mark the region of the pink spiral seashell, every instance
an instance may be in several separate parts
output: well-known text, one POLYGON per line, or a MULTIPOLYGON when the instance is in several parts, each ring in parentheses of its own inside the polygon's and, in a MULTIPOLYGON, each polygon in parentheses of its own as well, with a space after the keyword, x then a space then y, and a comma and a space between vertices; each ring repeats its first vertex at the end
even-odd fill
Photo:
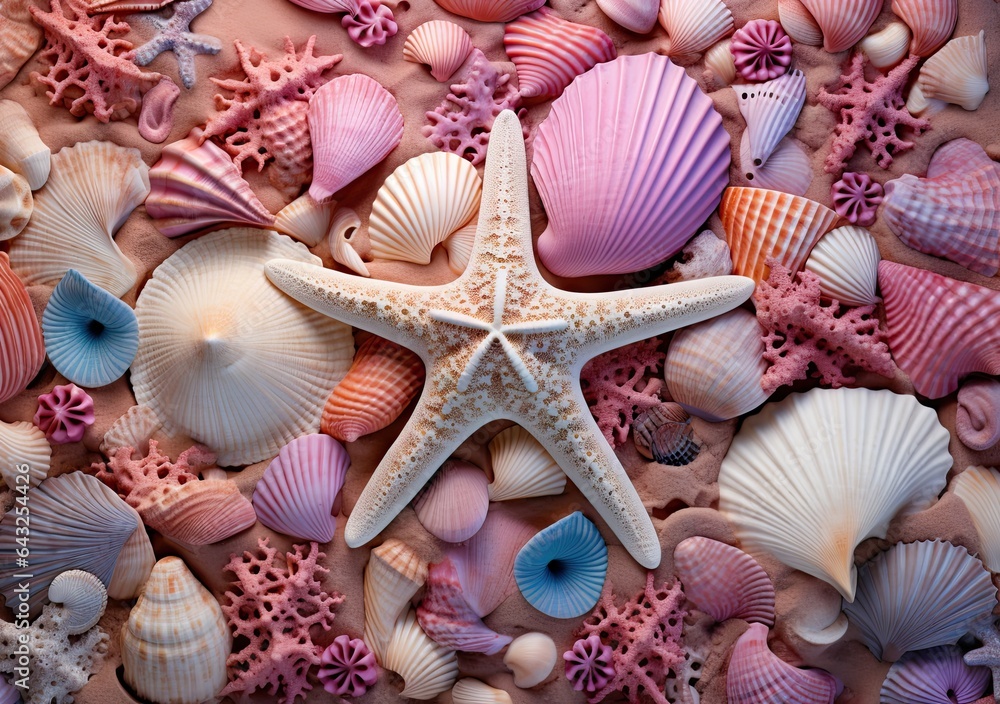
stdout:
POLYGON ((615 672, 612 656, 613 652, 610 646, 603 644, 598 635, 594 634, 586 638, 577 640, 573 645, 572 649, 562 654, 565 661, 565 675, 572 684, 575 691, 581 691, 594 692, 606 686, 614 676, 615 672))
POLYGON ((342 26, 346 29, 351 39, 363 48, 369 48, 376 45, 383 45, 389 37, 395 36, 397 27, 391 8, 380 4, 379 0, 361 0, 358 4, 357 13, 345 15, 342 19, 342 26))
POLYGON ((799 669, 781 660, 769 650, 767 643, 768 627, 755 623, 738 639, 733 649, 726 678, 726 691, 729 704, 760 704, 768 702, 795 702, 799 704, 833 704, 839 688, 836 678, 822 670, 807 670, 799 669))
POLYGON ((375 658, 362 639, 352 639, 347 634, 339 635, 323 652, 318 677, 326 691, 337 696, 350 697, 359 697, 366 693, 368 688, 376 683, 378 676, 375 658))
POLYGON ((962 443, 971 449, 978 451, 986 450, 1000 442, 1000 380, 982 378, 970 380, 962 386, 958 393, 958 408, 956 418, 956 431, 962 443))
POLYGON ((93 400, 84 390, 71 383, 66 385, 57 386, 49 393, 38 397, 38 408, 33 420, 34 424, 45 433, 47 438, 53 443, 62 444, 81 441, 87 427, 93 424, 95 418, 93 400))
POLYGON ((872 180, 868 174, 864 173, 845 172, 840 180, 834 183, 831 188, 831 198, 836 212, 853 224, 867 227, 874 223, 878 206, 882 203, 884 191, 882 185, 872 180))
POLYGON ((779 23, 772 20, 757 19, 748 23, 733 35, 730 47, 738 74, 747 81, 764 81, 776 78, 784 74, 790 64, 792 52, 791 41, 779 23))
POLYGON ((733 617, 772 626, 775 618, 775 591, 770 579, 753 557, 735 547, 704 537, 697 536, 686 539, 677 545, 674 552, 675 568, 684 588, 685 594, 695 607, 721 622, 733 617))

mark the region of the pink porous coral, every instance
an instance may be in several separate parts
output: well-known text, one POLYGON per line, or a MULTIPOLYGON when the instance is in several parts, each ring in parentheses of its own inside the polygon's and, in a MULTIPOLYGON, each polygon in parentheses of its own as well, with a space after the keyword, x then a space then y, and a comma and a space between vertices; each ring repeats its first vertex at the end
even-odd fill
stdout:
POLYGON ((854 54, 849 72, 844 74, 833 93, 821 88, 817 96, 819 103, 839 114, 840 122, 835 128, 835 135, 830 152, 825 162, 825 170, 829 173, 836 173, 844 169, 848 160, 854 155, 858 142, 863 143, 873 155, 875 162, 885 170, 892 164, 894 154, 910 149, 914 143, 904 140, 898 133, 899 128, 910 128, 918 135, 930 127, 929 122, 912 116, 906 108, 902 93, 910 72, 917 64, 919 57, 912 55, 885 75, 880 74, 873 82, 865 79, 866 54, 859 51, 854 54))
POLYGON ((810 365, 815 368, 812 376, 835 388, 856 380, 845 374, 845 367, 854 366, 890 377, 895 373, 886 341, 886 335, 874 313, 875 305, 843 310, 835 300, 826 306, 821 302, 820 277, 809 271, 800 271, 794 281, 791 271, 772 257, 766 262, 770 270, 769 279, 759 284, 754 295, 758 321, 766 332, 764 359, 772 364, 761 379, 761 387, 769 394, 779 387, 810 376, 810 365))
POLYGON ((349 37, 357 44, 365 48, 384 44, 388 38, 396 34, 397 26, 391 9, 376 0, 359 0, 356 13, 345 15, 342 19, 342 26, 347 29, 349 37))
POLYGON ((53 444, 62 444, 76 442, 82 439, 87 428, 94 423, 94 404, 92 399, 83 389, 71 383, 66 385, 57 386, 49 393, 38 396, 38 407, 33 419, 34 423, 53 444))
POLYGON ((618 608, 608 583, 594 611, 575 634, 577 638, 597 637, 612 650, 613 676, 588 699, 592 703, 599 702, 614 691, 622 692, 630 703, 638 704, 642 695, 657 704, 669 704, 664 692, 667 678, 671 671, 679 672, 686 659, 681 644, 683 624, 686 613, 684 606, 685 598, 678 581, 655 588, 653 572, 648 572, 645 589, 635 598, 618 608))
POLYGON ((630 427, 636 416, 661 402, 661 392, 665 384, 658 373, 663 367, 665 353, 660 350, 660 341, 655 337, 602 354, 588 362, 583 368, 581 375, 581 383, 584 395, 601 430, 613 447, 620 446, 626 441, 630 427))
POLYGON ((747 23, 733 35, 730 46, 730 50, 733 56, 736 70, 743 79, 750 81, 766 81, 779 77, 785 73, 791 61, 792 51, 791 41, 778 22, 771 20, 757 19, 747 23))
POLYGON ((292 702, 313 688, 307 679, 310 668, 320 663, 323 648, 312 641, 315 629, 330 630, 334 620, 333 612, 344 600, 340 594, 323 592, 319 578, 329 571, 318 563, 324 556, 316 542, 310 543, 308 555, 304 554, 305 546, 295 544, 293 552, 283 554, 268 545, 268 539, 260 538, 257 551, 232 556, 225 569, 237 575, 233 591, 226 591, 226 603, 221 607, 236 637, 247 641, 243 648, 229 656, 230 682, 220 693, 221 697, 239 695, 244 702, 257 690, 267 691, 277 703, 292 702), (284 697, 276 697, 281 689, 284 697))
POLYGON ((874 223, 878 206, 882 203, 884 193, 882 185, 875 181, 866 173, 845 172, 839 181, 831 185, 831 197, 835 211, 851 223, 867 227, 874 223))
POLYGON ((326 691, 337 696, 350 697, 359 697, 366 693, 367 689, 375 684, 378 676, 375 658, 362 639, 352 639, 346 634, 337 637, 323 652, 321 658, 322 665, 317 676, 326 691))
POLYGON ((607 686, 615 674, 613 663, 611 647, 602 643, 598 635, 590 635, 589 637, 577 640, 570 651, 566 651, 563 655, 565 662, 565 675, 572 685, 574 690, 592 692, 607 686))
POLYGON ((181 453, 176 462, 171 462, 169 456, 159 452, 157 440, 149 440, 149 450, 145 458, 133 460, 131 456, 133 448, 128 447, 112 449, 113 454, 108 464, 96 463, 92 466, 95 476, 114 490, 125 500, 146 485, 164 483, 183 485, 189 481, 198 481, 198 473, 200 468, 214 465, 216 456, 207 449, 195 446, 181 453))

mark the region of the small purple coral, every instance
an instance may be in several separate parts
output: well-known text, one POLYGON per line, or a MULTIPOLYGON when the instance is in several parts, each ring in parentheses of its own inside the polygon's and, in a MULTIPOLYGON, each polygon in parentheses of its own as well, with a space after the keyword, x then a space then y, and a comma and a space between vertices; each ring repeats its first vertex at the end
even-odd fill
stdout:
POLYGON ((337 637, 323 652, 321 658, 322 666, 318 672, 318 676, 326 691, 337 696, 350 697, 358 697, 364 695, 369 687, 374 685, 378 677, 375 658, 362 639, 352 639, 345 634, 337 637))
POLYGON ((76 442, 82 439, 87 427, 93 424, 95 418, 93 400, 85 391, 74 384, 57 386, 49 393, 38 396, 38 408, 33 420, 34 424, 45 433, 46 437, 54 444, 62 444, 76 442))
POLYGON ((369 48, 376 45, 383 45, 387 39, 397 33, 397 26, 391 9, 383 5, 377 0, 359 0, 356 13, 345 15, 342 19, 342 25, 347 31, 351 39, 363 48, 369 48))
POLYGON ((791 41, 779 23, 772 20, 757 19, 749 22, 734 34, 731 41, 730 50, 734 59, 736 70, 743 79, 750 81, 766 81, 779 77, 785 73, 791 61, 792 51, 791 41))
POLYGON ((866 173, 845 172, 840 180, 834 183, 831 188, 831 198, 836 212, 853 224, 867 227, 874 223, 877 209, 883 200, 883 187, 866 173))
POLYGON ((564 653, 562 658, 566 661, 565 668, 565 673, 568 680, 572 683, 574 690, 592 692, 605 687, 611 680, 615 674, 612 658, 613 652, 610 646, 603 644, 597 634, 576 641, 571 650, 564 653))

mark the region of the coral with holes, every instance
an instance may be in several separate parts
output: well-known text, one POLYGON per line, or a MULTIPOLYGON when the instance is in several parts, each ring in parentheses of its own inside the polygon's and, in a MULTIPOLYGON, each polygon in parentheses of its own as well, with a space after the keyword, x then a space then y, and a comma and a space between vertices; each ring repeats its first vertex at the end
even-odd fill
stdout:
POLYGON ((822 303, 819 276, 809 271, 798 272, 796 281, 789 269, 771 257, 766 263, 770 268, 770 278, 758 286, 753 298, 757 311, 757 318, 766 333, 764 359, 772 364, 761 379, 762 388, 769 394, 780 387, 811 376, 834 388, 854 382, 854 378, 845 373, 846 367, 853 366, 889 377, 893 376, 895 368, 874 305, 842 310, 836 301, 826 304, 822 303))
POLYGON ((332 629, 335 609, 344 601, 340 594, 324 592, 319 579, 329 571, 318 563, 324 556, 316 542, 311 542, 306 555, 304 545, 293 545, 294 552, 282 553, 268 545, 268 538, 260 538, 257 551, 232 556, 225 569, 237 575, 233 591, 227 591, 222 609, 233 630, 237 645, 246 643, 241 649, 229 656, 230 682, 220 693, 221 697, 230 696, 245 702, 255 691, 265 691, 280 704, 305 696, 313 687, 307 680, 310 669, 320 664, 324 648, 312 641, 315 634, 332 629))
POLYGON ((836 88, 831 93, 823 86, 817 96, 818 102, 839 115, 839 122, 835 127, 831 150, 825 162, 825 170, 829 173, 841 173, 854 154, 858 143, 863 143, 872 154, 876 163, 885 170, 893 162, 893 155, 912 148, 913 142, 905 140, 899 134, 900 128, 908 128, 918 135, 930 127, 930 122, 911 115, 906 107, 902 93, 911 71, 920 59, 913 54, 885 75, 879 74, 873 82, 865 78, 866 55, 859 50, 853 57, 849 71, 841 77, 836 88))
POLYGON ((619 607, 610 589, 610 580, 605 586, 605 590, 594 611, 573 635, 578 638, 586 638, 595 635, 612 649, 613 677, 588 699, 592 704, 601 701, 615 691, 620 692, 633 704, 649 699, 657 704, 669 704, 664 692, 671 671, 680 672, 685 662, 685 653, 681 642, 685 609, 685 598, 679 582, 675 580, 672 585, 665 583, 657 589, 654 584, 654 572, 648 572, 645 589, 638 596, 619 607))
POLYGON ((652 338, 599 355, 585 365, 581 373, 581 383, 584 396, 605 437, 613 447, 621 446, 626 440, 635 417, 660 403, 664 382, 660 375, 665 359, 665 354, 660 348, 660 339, 652 338))
MULTIPOLYGON (((522 120, 527 111, 518 109, 521 101, 518 89, 511 80, 513 72, 500 69, 486 59, 485 55, 478 49, 474 49, 465 64, 461 75, 462 82, 451 85, 451 92, 435 110, 425 113, 429 123, 422 128, 422 132, 437 148, 462 156, 477 165, 485 160, 490 133, 495 117, 505 109, 515 110, 522 120)), ((523 128, 527 140, 527 129, 523 128)))
POLYGON ((102 462, 94 463, 91 468, 94 475, 116 492, 135 508, 134 496, 145 486, 167 483, 181 485, 189 481, 197 481, 199 469, 215 465, 215 455, 205 448, 194 446, 180 454, 176 462, 171 462, 170 457, 158 451, 158 441, 150 439, 147 456, 139 460, 132 460, 132 447, 111 449, 111 458, 108 464, 102 462))
POLYGON ((91 112, 100 122, 123 119, 140 109, 143 94, 164 78, 160 73, 141 71, 132 61, 134 53, 132 43, 112 36, 126 34, 130 28, 126 22, 115 20, 111 13, 90 17, 72 3, 64 10, 59 0, 51 0, 51 12, 46 12, 34 6, 29 8, 34 20, 44 29, 46 44, 38 58, 51 64, 45 74, 33 72, 31 77, 49 88, 46 93, 51 105, 65 105, 73 116, 82 117, 91 112))

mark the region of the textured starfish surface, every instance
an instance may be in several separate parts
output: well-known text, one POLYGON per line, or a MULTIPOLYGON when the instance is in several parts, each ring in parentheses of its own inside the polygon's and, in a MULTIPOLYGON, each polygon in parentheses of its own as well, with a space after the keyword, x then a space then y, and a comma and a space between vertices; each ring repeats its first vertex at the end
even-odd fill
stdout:
POLYGON ((212 0, 184 0, 173 5, 173 14, 168 18, 152 15, 145 19, 155 28, 156 34, 153 39, 136 49, 133 59, 138 66, 146 66, 157 56, 166 51, 172 51, 177 59, 179 75, 184 86, 189 89, 194 86, 196 79, 194 60, 197 54, 216 54, 221 51, 222 45, 220 40, 212 36, 192 33, 189 27, 194 18, 206 10, 212 4, 212 0))
POLYGON ((363 278, 288 260, 272 260, 266 268, 270 280, 293 298, 331 317, 395 341, 419 354, 426 366, 426 384, 412 416, 374 472, 349 518, 345 538, 355 548, 374 538, 400 512, 464 440, 487 422, 503 418, 515 421, 536 437, 585 495, 637 561, 654 568, 662 556, 658 538, 640 498, 590 412, 580 388, 580 371, 589 359, 603 352, 718 315, 746 301, 755 286, 749 278, 729 276, 620 292, 580 294, 556 290, 542 278, 533 258, 524 141, 515 113, 504 110, 495 122, 489 146, 480 216, 470 263, 459 279, 441 286, 415 286, 363 278))
POLYGON ((980 666, 991 669, 995 693, 1000 686, 1000 632, 991 618, 977 625, 974 630, 975 636, 982 641, 983 645, 979 648, 967 652, 964 657, 965 664, 971 667, 980 666))

